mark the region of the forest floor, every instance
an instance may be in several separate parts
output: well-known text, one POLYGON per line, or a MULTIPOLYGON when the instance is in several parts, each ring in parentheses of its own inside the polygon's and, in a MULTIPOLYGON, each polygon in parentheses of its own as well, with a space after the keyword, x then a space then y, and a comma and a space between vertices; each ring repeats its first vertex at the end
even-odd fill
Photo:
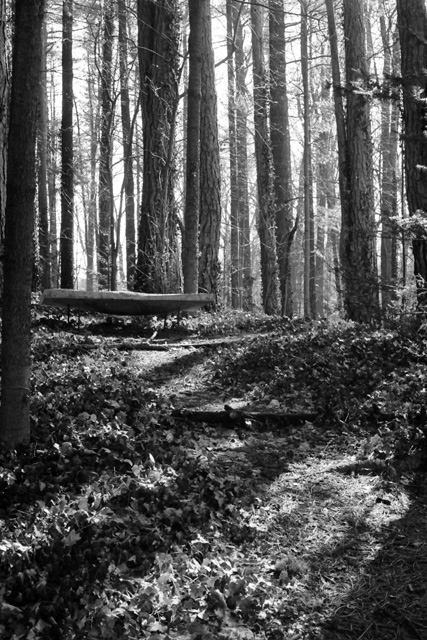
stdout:
POLYGON ((426 381, 427 335, 423 329, 369 329, 346 323, 308 323, 235 313, 201 314, 164 329, 161 321, 105 321, 105 317, 82 316, 80 326, 35 306, 33 345, 32 441, 14 452, 0 452, 0 637, 5 640, 108 639, 145 640, 368 640, 427 639, 427 508, 426 381))

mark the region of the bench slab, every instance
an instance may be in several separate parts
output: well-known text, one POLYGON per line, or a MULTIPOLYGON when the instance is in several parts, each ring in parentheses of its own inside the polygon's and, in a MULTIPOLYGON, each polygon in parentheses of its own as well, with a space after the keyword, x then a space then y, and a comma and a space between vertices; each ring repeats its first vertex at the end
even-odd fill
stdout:
POLYGON ((73 308, 78 310, 96 312, 114 315, 134 315, 141 316, 174 314, 183 311, 191 311, 215 303, 215 296, 211 294, 155 294, 139 293, 128 291, 102 291, 92 292, 81 290, 55 289, 45 289, 39 302, 43 305, 57 307, 73 308))

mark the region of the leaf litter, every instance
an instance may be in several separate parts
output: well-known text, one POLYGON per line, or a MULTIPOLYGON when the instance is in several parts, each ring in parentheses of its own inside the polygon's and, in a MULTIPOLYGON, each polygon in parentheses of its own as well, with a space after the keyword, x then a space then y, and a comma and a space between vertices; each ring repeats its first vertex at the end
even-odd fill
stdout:
POLYGON ((306 638, 312 640, 426 638, 427 572, 427 526, 425 420, 425 342, 422 335, 407 336, 397 331, 379 331, 348 325, 337 327, 238 314, 222 316, 203 314, 163 333, 172 350, 135 351, 130 347, 153 336, 153 325, 105 325, 100 318, 85 317, 81 330, 47 318, 37 309, 33 345, 32 443, 0 457, 0 636, 6 640, 97 639, 209 640, 306 638), (199 423, 171 417, 173 408, 223 409, 225 404, 237 410, 316 411, 317 420, 296 426, 250 422, 231 425, 199 423), (187 344, 205 340, 202 348, 187 344))

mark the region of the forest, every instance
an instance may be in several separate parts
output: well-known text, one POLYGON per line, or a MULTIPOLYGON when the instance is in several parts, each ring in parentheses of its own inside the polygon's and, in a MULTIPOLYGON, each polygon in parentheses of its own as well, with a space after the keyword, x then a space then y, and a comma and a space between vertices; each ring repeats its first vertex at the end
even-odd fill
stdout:
POLYGON ((0 0, 0 282, 1 332, 0 465, 0 638, 7 640, 388 640, 427 639, 427 423, 426 392, 427 329, 426 306, 427 254, 427 5, 423 0, 0 0), (211 304, 187 313, 131 315, 63 308, 44 301, 43 291, 97 295, 113 293, 210 296, 211 304))

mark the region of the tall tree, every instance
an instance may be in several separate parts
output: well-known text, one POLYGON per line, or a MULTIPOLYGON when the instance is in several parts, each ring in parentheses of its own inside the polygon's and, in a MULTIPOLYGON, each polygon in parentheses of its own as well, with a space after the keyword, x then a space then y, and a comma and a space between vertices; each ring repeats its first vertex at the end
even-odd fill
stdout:
POLYGON ((276 256, 275 223, 273 212, 271 168, 272 168, 267 119, 268 106, 267 95, 267 84, 264 57, 264 48, 261 5, 251 4, 252 51, 253 57, 253 74, 255 141, 255 149, 257 172, 258 200, 259 215, 258 226, 261 248, 261 272, 263 309, 266 314, 272 315, 278 313, 277 261, 276 256))
POLYGON ((308 0, 301 0, 301 63, 303 94, 303 110, 304 144, 303 160, 304 170, 304 294, 304 317, 316 318, 316 296, 315 269, 316 263, 313 188, 312 144, 309 75, 309 40, 308 17, 308 0))
POLYGON ((217 98, 215 80, 215 65, 212 41, 212 26, 210 0, 206 2, 206 12, 203 18, 202 46, 201 85, 200 156, 200 206, 199 263, 198 286, 200 292, 211 292, 218 295, 218 288, 220 272, 219 251, 221 216, 221 190, 220 157, 218 129, 217 98))
POLYGON ((189 42, 189 68, 188 91, 186 190, 185 199, 183 251, 183 267, 184 293, 196 293, 198 285, 198 255, 199 245, 198 241, 200 200, 200 154, 201 100, 202 40, 203 27, 207 9, 207 0, 189 0, 189 21, 190 25, 189 42))
POLYGON ((376 244, 374 218, 372 146, 369 101, 369 94, 364 25, 364 0, 344 0, 344 29, 346 85, 346 114, 344 110, 339 65, 338 44, 333 4, 332 0, 326 0, 330 41, 339 162, 339 177, 342 218, 340 246, 344 307, 346 315, 353 320, 361 322, 370 322, 379 316, 378 284, 376 271, 375 250, 376 244))
POLYGON ((30 384, 31 362, 30 354, 31 340, 31 290, 33 259, 34 210, 36 186, 36 173, 35 152, 37 128, 42 39, 41 34, 45 8, 45 0, 16 0, 15 27, 9 137, 4 272, 3 321, 2 325, 0 439, 9 449, 30 439, 30 384))
POLYGON ((48 130, 47 121, 47 36, 46 19, 43 24, 42 33, 41 78, 39 92, 40 92, 39 103, 38 160, 38 206, 39 240, 41 268, 41 284, 42 288, 48 288, 51 286, 50 259, 49 216, 47 177, 48 130))
POLYGON ((123 189, 125 200, 126 249, 127 283, 129 289, 133 288, 136 256, 135 213, 135 202, 132 145, 133 130, 130 112, 130 107, 128 57, 128 34, 127 19, 128 11, 125 0, 118 0, 119 40, 119 54, 121 97, 121 111, 123 142, 124 170, 123 183, 123 189))
POLYGON ((74 161, 73 138, 73 14, 73 0, 63 0, 63 26, 62 53, 62 113, 61 136, 61 227, 60 248, 61 270, 61 288, 72 289, 74 285, 74 161))
MULTIPOLYGON (((0 254, 3 255, 4 247, 4 236, 6 193, 7 169, 7 134, 9 93, 8 84, 7 59, 6 48, 6 27, 7 23, 6 8, 6 0, 0 0, 0 254)), ((1 295, 3 284, 3 266, 0 260, 0 293, 1 295)))
POLYGON ((395 296, 397 270, 396 241, 396 226, 394 219, 397 214, 397 170, 399 123, 397 100, 392 100, 392 88, 390 80, 394 72, 393 51, 397 48, 392 41, 391 21, 386 22, 386 17, 381 15, 380 20, 381 32, 384 55, 383 82, 385 97, 381 106, 381 257, 381 300, 383 313, 387 313, 391 303, 395 296))
POLYGON ((117 265, 117 249, 115 245, 113 179, 112 159, 113 149, 112 133, 114 113, 114 102, 112 94, 113 82, 113 41, 115 14, 114 0, 104 0, 103 13, 102 57, 101 80, 101 124, 99 158, 99 230, 98 241, 99 263, 99 276, 100 284, 103 288, 116 289, 117 265))
POLYGON ((92 47, 87 47, 87 90, 89 121, 89 137, 90 141, 89 158, 90 172, 89 179, 89 189, 87 213, 86 234, 86 258, 87 262, 86 279, 86 287, 88 291, 92 291, 96 289, 98 285, 97 276, 96 244, 97 228, 96 220, 97 216, 98 186, 97 179, 100 113, 99 94, 99 75, 95 67, 95 62, 93 54, 92 47))
POLYGON ((250 226, 249 183, 248 133, 249 127, 248 121, 250 97, 247 86, 247 76, 248 72, 247 57, 244 45, 244 33, 243 28, 244 18, 243 5, 236 3, 238 10, 236 14, 235 41, 235 66, 236 88, 236 142, 237 170, 237 216, 236 221, 238 228, 238 249, 237 271, 238 305, 246 310, 252 310, 253 304, 252 247, 251 249, 250 226))
POLYGON ((228 109, 229 149, 230 175, 230 268, 231 294, 231 306, 236 310, 239 306, 239 225, 238 221, 239 203, 238 169, 236 104, 236 70, 235 66, 237 31, 240 25, 239 14, 234 0, 227 0, 226 4, 227 24, 227 51, 228 109))
POLYGON ((269 0, 269 49, 270 71, 270 128, 271 144, 274 173, 274 186, 277 251, 281 300, 281 314, 292 317, 293 311, 290 259, 292 244, 296 228, 293 223, 292 169, 287 85, 285 24, 283 0, 269 0))
POLYGON ((167 292, 174 283, 176 257, 175 253, 176 221, 173 185, 174 177, 174 130, 178 97, 178 84, 179 16, 177 0, 160 0, 154 4, 151 0, 139 0, 138 5, 138 52, 141 92, 141 106, 143 125, 142 137, 143 145, 143 173, 141 206, 138 233, 138 249, 136 283, 137 290, 148 292, 167 292))
POLYGON ((412 231, 413 235, 412 245, 414 257, 414 271, 417 283, 419 303, 423 305, 427 304, 427 241, 425 237, 425 220, 427 213, 427 183, 426 178, 427 156, 427 108, 426 104, 427 92, 426 70, 427 66, 427 12, 424 0, 397 0, 398 25, 401 51, 401 66, 403 101, 403 132, 406 185, 406 196, 408 204, 409 214, 413 219, 412 231))

